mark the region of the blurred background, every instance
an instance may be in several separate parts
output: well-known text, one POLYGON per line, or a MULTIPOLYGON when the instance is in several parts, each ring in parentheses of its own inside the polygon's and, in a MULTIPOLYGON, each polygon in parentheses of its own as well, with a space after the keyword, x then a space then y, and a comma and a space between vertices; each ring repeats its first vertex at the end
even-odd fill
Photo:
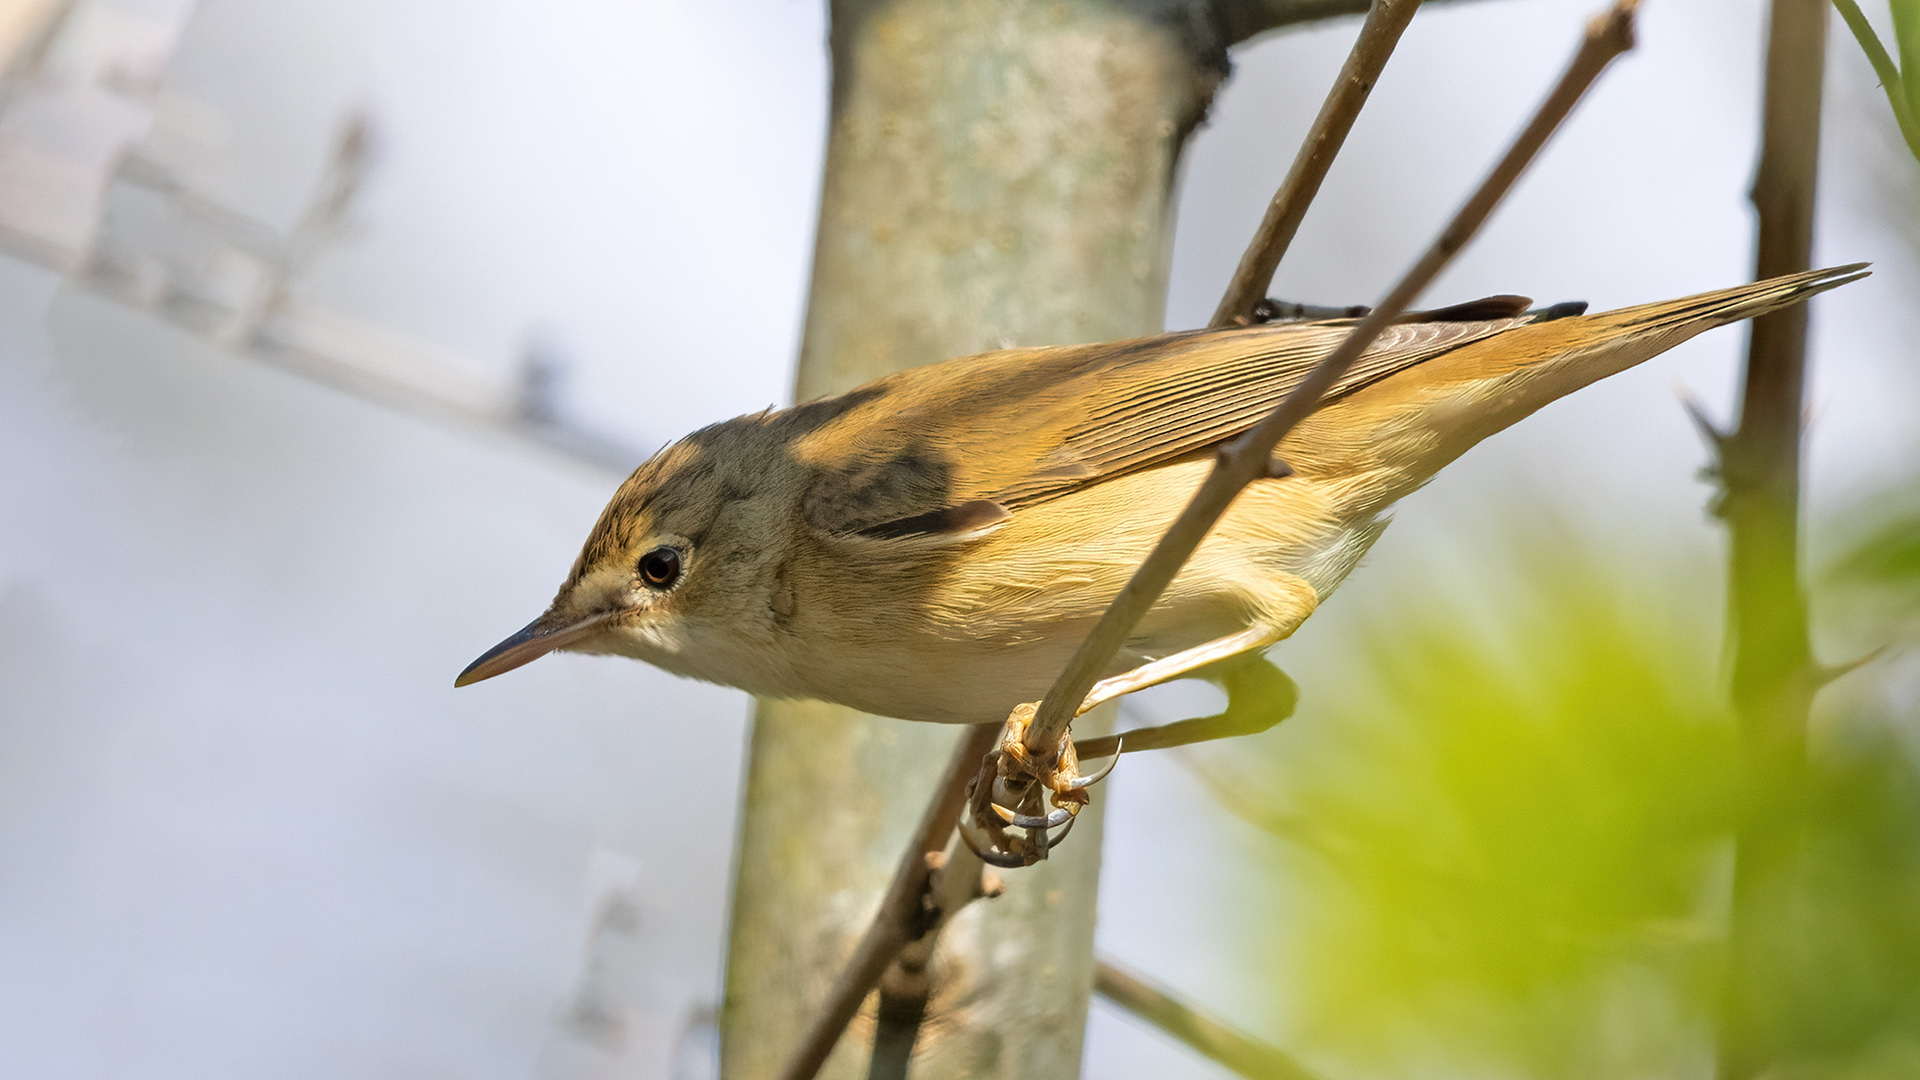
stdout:
MULTIPOLYGON (((18 0, 0 6, 0 1074, 40 1077, 708 1077, 748 699, 624 661, 560 656, 460 693, 452 675, 543 607, 618 478, 649 451, 698 425, 786 401, 804 297, 826 115, 825 9, 813 0, 716 5, 652 0, 18 0)), ((1275 657, 1303 687, 1296 718, 1237 746, 1129 759, 1111 784, 1098 948, 1335 1076, 1707 1076, 1735 792, 1720 659, 1721 539, 1680 392, 1727 416, 1745 332, 1727 329, 1572 397, 1477 449, 1406 503, 1361 572, 1275 657)), ((1805 1009, 1811 1076, 1920 1074, 1920 802, 1912 777, 1919 672, 1904 649, 1920 606, 1913 345, 1920 337, 1920 181, 1864 59, 1834 24, 1816 261, 1874 261, 1875 277, 1819 299, 1814 317, 1808 525, 1823 657, 1889 651, 1824 697, 1814 731, 1830 911, 1805 920, 1829 978, 1805 1009)), ((1612 307, 1729 285, 1748 275, 1764 5, 1649 3, 1639 38, 1427 303, 1505 292, 1612 307)), ((1558 72, 1592 0, 1460 0, 1416 19, 1278 277, 1276 295, 1320 303, 1370 303, 1421 247, 1558 72)), ((1203 324, 1352 39, 1351 19, 1251 43, 1186 156, 1167 326, 1203 324)), ((1090 1077, 1224 1077, 1223 1071, 1096 1001, 1084 1072, 1090 1077)), ((1212 710, 1211 690, 1175 685, 1129 704, 1139 723, 1212 710)))

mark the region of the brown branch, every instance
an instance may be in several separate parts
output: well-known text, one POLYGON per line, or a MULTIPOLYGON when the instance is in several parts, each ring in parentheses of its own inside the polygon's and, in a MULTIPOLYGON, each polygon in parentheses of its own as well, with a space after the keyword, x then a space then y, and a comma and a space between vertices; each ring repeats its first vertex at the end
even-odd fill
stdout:
POLYGON ((939 861, 927 893, 934 924, 904 946, 879 981, 880 996, 869 1080, 904 1080, 931 990, 930 966, 939 934, 966 905, 979 898, 997 896, 1004 889, 999 879, 966 844, 956 841, 939 861))
MULTIPOLYGON (((1796 305, 1754 320, 1744 376, 1738 429, 1719 442, 1720 510, 1729 531, 1729 632, 1733 651, 1732 694, 1751 782, 1768 802, 1744 822, 1737 837, 1731 936, 1719 1042, 1719 1072, 1723 1080, 1745 1080, 1768 1071, 1773 1056, 1765 987, 1780 985, 1784 973, 1771 969, 1766 897, 1791 881, 1798 830, 1795 796, 1804 768, 1807 717, 1822 674, 1811 653, 1806 599, 1799 572, 1800 447, 1806 368, 1807 305, 1796 305)), ((1808 269, 1811 263, 1827 12, 1825 0, 1774 0, 1769 37, 1761 155, 1751 196, 1759 217, 1755 279, 1808 269)))
POLYGON ((1278 266, 1392 52, 1420 4, 1420 0, 1373 0, 1361 29, 1341 71, 1238 266, 1209 325, 1215 327, 1249 324, 1256 305, 1264 298, 1278 266))
POLYGON ((1237 43, 1271 30, 1303 23, 1365 12, 1369 6, 1367 0, 1223 0, 1218 6, 1222 32, 1229 43, 1237 43))
POLYGON ((1162 989, 1106 959, 1100 959, 1095 969, 1095 992, 1214 1061, 1243 1076, 1260 1080, 1314 1080, 1313 1076, 1291 1056, 1185 1004, 1162 989))
MULTIPOLYGON (((1237 44, 1267 32, 1308 22, 1364 13, 1370 6, 1367 0, 1219 0, 1217 7, 1222 34, 1229 44, 1237 44)), ((1427 0, 1436 3, 1442 0, 1427 0)))
POLYGON ((781 1080, 812 1080, 863 1001, 905 946, 923 936, 928 886, 936 863, 927 856, 942 854, 956 826, 968 782, 997 738, 997 724, 976 725, 962 735, 935 795, 928 806, 876 914, 813 1023, 779 1074, 781 1080))
POLYGON ((1038 707, 1023 743, 1037 760, 1049 760, 1090 689, 1142 617, 1157 600, 1240 490, 1252 480, 1267 475, 1274 446, 1317 406, 1322 396, 1388 325, 1400 315, 1467 242, 1607 64, 1632 46, 1632 16, 1637 0, 1619 0, 1589 24, 1581 46, 1563 76, 1500 161, 1414 266, 1281 405, 1246 433, 1224 446, 1198 491, 1089 634, 1038 707))

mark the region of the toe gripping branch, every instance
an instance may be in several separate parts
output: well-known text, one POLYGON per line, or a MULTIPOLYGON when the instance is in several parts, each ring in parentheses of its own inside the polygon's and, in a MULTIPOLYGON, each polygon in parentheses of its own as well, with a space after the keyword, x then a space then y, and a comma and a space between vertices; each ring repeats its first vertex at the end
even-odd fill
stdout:
POLYGON ((985 759, 969 787, 959 826, 962 839, 986 864, 1006 868, 1026 867, 1047 858, 1050 850, 1066 838, 1080 811, 1091 803, 1089 789, 1112 773, 1121 753, 1170 747, 1262 732, 1294 713, 1298 689, 1287 675, 1258 654, 1240 657, 1213 666, 1202 676, 1221 685, 1229 695, 1227 710, 1221 714, 1135 730, 1124 734, 1073 741, 1068 733, 1048 761, 1029 754, 1022 740, 1037 708, 1033 703, 1020 706, 1009 716, 1003 740, 985 759), (1081 756, 1109 758, 1106 764, 1088 775, 1079 773, 1081 756))
POLYGON ((1090 803, 1089 788, 1107 776, 1119 759, 1119 746, 1117 742, 1106 765, 1090 774, 1080 775, 1078 754, 1069 732, 1049 761, 1036 760, 1026 751, 1022 738, 1036 708, 1030 704, 1018 707, 1010 718, 1001 744, 988 754, 969 788, 959 828, 964 841, 986 864, 1006 868, 1027 866, 1046 858, 1050 849, 1066 838, 1080 810, 1090 803))

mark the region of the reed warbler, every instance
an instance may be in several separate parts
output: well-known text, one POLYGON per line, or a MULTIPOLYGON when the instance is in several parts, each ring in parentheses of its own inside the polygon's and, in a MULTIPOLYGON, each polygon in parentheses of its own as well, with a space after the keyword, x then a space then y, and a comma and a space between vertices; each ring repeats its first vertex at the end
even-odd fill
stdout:
MULTIPOLYGON (((618 487, 548 611, 462 671, 457 687, 489 678, 556 650, 634 656, 672 672, 770 696, 818 698, 875 714, 936 722, 991 722, 1038 698, 1210 469, 1214 448, 1266 415, 1351 328, 1351 318, 1183 332, 1114 343, 1007 350, 905 370, 846 393, 711 425, 658 452, 618 487)), ((1525 297, 1499 297, 1394 323, 1275 452, 1291 472, 1247 487, 1132 636, 1096 697, 1158 682, 1288 637, 1351 570, 1385 526, 1383 511, 1473 445, 1559 397, 1646 360, 1712 327, 1763 314, 1865 275, 1858 264, 1586 316, 1575 305, 1530 312, 1525 297)))

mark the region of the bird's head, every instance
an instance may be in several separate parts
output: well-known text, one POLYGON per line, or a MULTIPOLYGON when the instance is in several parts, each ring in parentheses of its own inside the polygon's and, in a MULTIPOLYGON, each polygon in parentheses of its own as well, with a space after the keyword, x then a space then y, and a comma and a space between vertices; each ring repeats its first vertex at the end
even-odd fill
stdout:
POLYGON ((770 508, 761 504, 766 478, 747 474, 717 443, 727 443, 722 424, 667 448, 636 470, 620 487, 593 528, 573 568, 545 613, 480 656, 459 675, 454 685, 463 686, 504 673, 554 651, 628 655, 680 672, 699 665, 684 656, 714 630, 735 626, 765 590, 768 530, 763 527, 770 508))

